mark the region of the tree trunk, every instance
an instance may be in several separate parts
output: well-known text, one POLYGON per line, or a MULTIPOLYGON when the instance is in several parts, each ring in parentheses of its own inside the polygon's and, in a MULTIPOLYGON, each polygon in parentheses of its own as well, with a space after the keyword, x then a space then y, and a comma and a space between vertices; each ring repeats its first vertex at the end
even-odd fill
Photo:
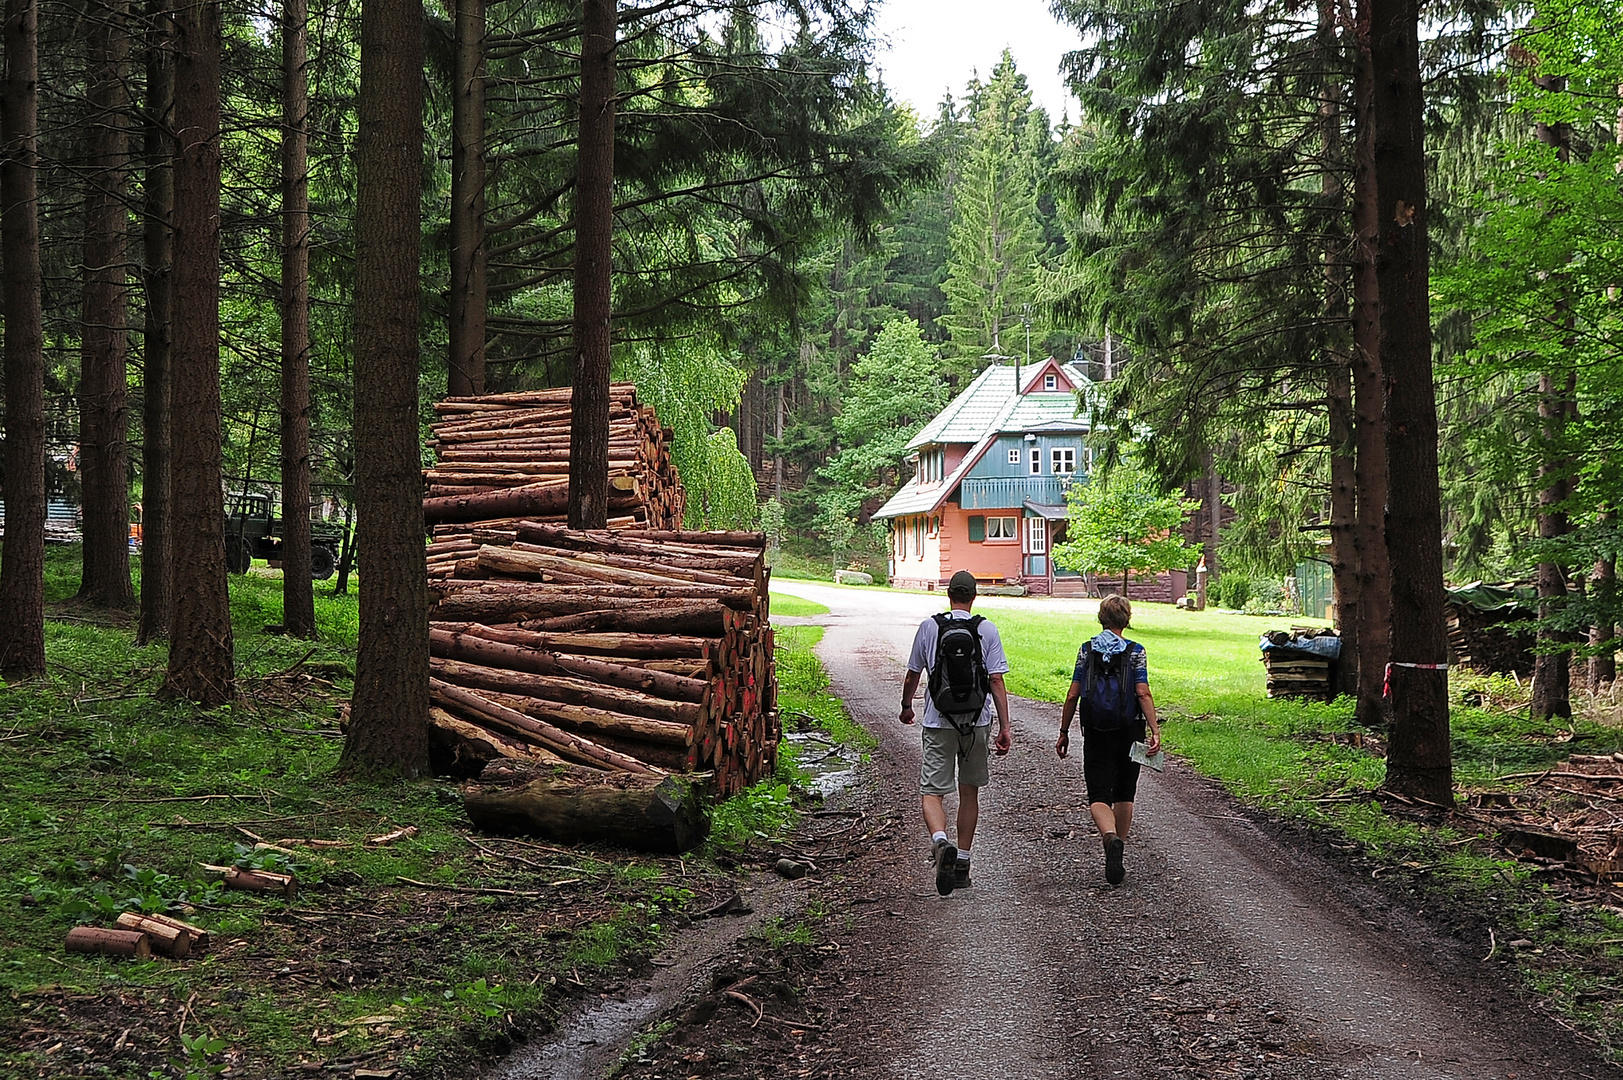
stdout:
POLYGON ((124 610, 134 605, 129 558, 127 367, 128 342, 126 324, 128 273, 125 262, 129 224, 127 197, 129 157, 128 0, 89 0, 86 16, 88 127, 88 172, 86 184, 80 394, 80 466, 82 481, 82 573, 78 597, 94 606, 124 610))
MULTIPOLYGON (((1592 692, 1600 691, 1616 679, 1616 624, 1609 621, 1590 627, 1589 644, 1597 651, 1591 656, 1588 666, 1588 685, 1592 692)), ((1616 600, 1617 582, 1615 558, 1609 555, 1596 560, 1591 579, 1591 594, 1596 607, 1601 612, 1612 612, 1616 600)), ((1607 511, 1602 513, 1600 520, 1609 532, 1615 517, 1615 512, 1607 511)))
POLYGON ((1380 347, 1380 302, 1376 273, 1376 249, 1380 224, 1375 181, 1374 80, 1369 41, 1369 2, 1360 6, 1357 29, 1359 39, 1355 67, 1354 96, 1356 137, 1353 206, 1355 257, 1353 272, 1353 377, 1354 391, 1356 518, 1353 534, 1359 621, 1356 630, 1358 684, 1355 714, 1359 724, 1370 729, 1384 729, 1388 720, 1384 688, 1385 667, 1390 658, 1391 616, 1390 574, 1385 532, 1388 480, 1384 386, 1380 347))
MULTIPOLYGON (((1357 545, 1355 535, 1357 515, 1356 450, 1351 361, 1342 332, 1336 329, 1349 317, 1348 294, 1349 269, 1343 236, 1335 235, 1327 241, 1325 253, 1325 320, 1336 338, 1326 357, 1328 435, 1330 444, 1330 475, 1329 550, 1337 625, 1342 644, 1332 689, 1333 694, 1356 696, 1358 684, 1358 626, 1360 609, 1357 576, 1357 545)), ((1344 155, 1341 83, 1330 81, 1319 104, 1324 158, 1320 187, 1328 205, 1344 205, 1346 192, 1342 177, 1344 155)), ((1318 8, 1319 43, 1324 64, 1330 66, 1338 51, 1336 10, 1331 0, 1320 0, 1318 8)))
POLYGON ((573 282, 575 367, 571 403, 571 459, 567 520, 571 528, 606 528, 609 508, 608 465, 608 420, 611 371, 611 263, 614 165, 616 0, 582 0, 581 75, 575 217, 576 245, 573 282))
POLYGON ((173 601, 170 656, 163 690, 207 706, 224 704, 234 695, 233 639, 225 561, 219 349, 220 130, 221 12, 217 0, 200 0, 178 10, 174 113, 178 144, 174 168, 174 293, 171 403, 174 415, 185 420, 172 426, 173 476, 173 601))
POLYGON ((282 0, 283 79, 282 185, 281 380, 281 448, 283 631, 293 637, 312 638, 316 635, 311 568, 311 499, 309 329, 309 249, 310 225, 307 159, 307 0, 282 0))
POLYGON ((142 277, 145 295, 145 314, 142 379, 143 401, 141 588, 141 608, 137 639, 140 645, 168 635, 172 614, 171 456, 171 339, 174 182, 172 124, 174 76, 174 26, 169 0, 147 0, 146 75, 147 82, 144 139, 144 254, 142 277))
POLYGON ((4 308, 5 484, 4 544, 0 551, 0 672, 9 678, 42 675, 45 671, 43 585, 46 506, 43 330, 40 304, 41 274, 37 194, 38 0, 6 0, 4 35, 5 79, 0 95, 0 277, 4 308))
POLYGON ((673 776, 633 783, 588 782, 565 780, 535 780, 519 788, 507 790, 496 788, 470 789, 463 796, 469 819, 478 827, 491 832, 536 835, 561 844, 604 842, 635 850, 675 854, 694 849, 709 833, 709 818, 704 789, 701 784, 673 776))
MULTIPOLYGON (((1540 373, 1539 415, 1542 445, 1537 472, 1539 480, 1537 526, 1540 539, 1548 542, 1570 533, 1568 505, 1576 484, 1574 465, 1565 447, 1568 424, 1576 412, 1576 371, 1540 373)), ((1534 720, 1571 717, 1570 652, 1573 636, 1551 626, 1568 593, 1566 567, 1547 555, 1537 564, 1536 583, 1540 603, 1535 642, 1543 651, 1535 651, 1530 713, 1534 720)), ((1559 162, 1570 160, 1571 126, 1563 122, 1552 124, 1540 120, 1535 127, 1539 142, 1554 149, 1559 162)), ((1566 345, 1571 348, 1572 312, 1564 290, 1550 318, 1568 331, 1566 345)), ((1567 90, 1565 77, 1535 77, 1534 84, 1547 93, 1558 94, 1567 90)))
POLYGON ((349 772, 414 777, 427 771, 428 661, 427 615, 428 605, 419 440, 418 383, 420 188, 423 164, 422 89, 422 7, 416 0, 368 0, 362 11, 359 117, 355 380, 355 475, 361 537, 359 547, 360 599, 359 649, 350 724, 340 766, 349 772))
POLYGON ((486 293, 485 204, 485 0, 455 0, 455 68, 452 92, 452 182, 450 223, 449 358, 448 396, 476 397, 485 393, 486 293))
POLYGON ((1451 808, 1453 802, 1444 623, 1440 496, 1438 480, 1438 432, 1429 319, 1427 198, 1418 36, 1419 0, 1371 0, 1370 46, 1375 92, 1374 180, 1379 226, 1376 271, 1380 308, 1380 355, 1385 378, 1389 477, 1387 535, 1391 580, 1391 721, 1386 784, 1399 793, 1451 808))

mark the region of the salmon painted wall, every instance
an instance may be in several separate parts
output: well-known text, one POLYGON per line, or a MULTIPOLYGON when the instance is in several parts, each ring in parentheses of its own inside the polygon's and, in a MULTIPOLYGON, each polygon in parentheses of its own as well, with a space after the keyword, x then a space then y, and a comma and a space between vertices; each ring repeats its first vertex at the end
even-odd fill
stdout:
POLYGON ((917 551, 913 517, 897 518, 897 531, 892 534, 891 573, 893 584, 902 587, 918 588, 943 587, 953 572, 964 568, 979 576, 1020 577, 1021 560, 1019 539, 970 542, 968 520, 970 513, 949 501, 938 514, 940 525, 936 537, 928 536, 928 526, 922 532, 922 556, 917 551), (895 543, 899 535, 903 543, 895 543))

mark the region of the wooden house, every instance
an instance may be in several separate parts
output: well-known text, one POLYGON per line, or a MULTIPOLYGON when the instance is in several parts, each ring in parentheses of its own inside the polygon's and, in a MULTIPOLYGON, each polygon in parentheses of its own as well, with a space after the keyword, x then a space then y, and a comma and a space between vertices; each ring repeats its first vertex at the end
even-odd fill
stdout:
POLYGON ((987 584, 1024 586, 1031 593, 1066 596, 1087 596, 1087 584, 1080 574, 1055 568, 1049 552, 1064 536, 1067 486, 1085 481, 1091 465, 1086 417, 1078 417, 1078 397, 1090 384, 1078 366, 1050 359, 1030 365, 991 364, 910 441, 916 473, 874 516, 891 523, 890 579, 898 586, 942 590, 955 570, 968 569, 987 584))

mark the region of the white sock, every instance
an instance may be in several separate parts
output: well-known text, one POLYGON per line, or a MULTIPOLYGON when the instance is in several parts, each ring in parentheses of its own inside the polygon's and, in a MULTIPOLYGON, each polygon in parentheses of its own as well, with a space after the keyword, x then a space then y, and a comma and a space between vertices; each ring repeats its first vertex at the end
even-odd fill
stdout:
POLYGON ((957 854, 957 860, 961 862, 965 862, 969 861, 971 856, 970 849, 966 848, 959 848, 957 854))
POLYGON ((948 837, 945 831, 937 831, 932 834, 932 842, 939 842, 946 841, 948 837))

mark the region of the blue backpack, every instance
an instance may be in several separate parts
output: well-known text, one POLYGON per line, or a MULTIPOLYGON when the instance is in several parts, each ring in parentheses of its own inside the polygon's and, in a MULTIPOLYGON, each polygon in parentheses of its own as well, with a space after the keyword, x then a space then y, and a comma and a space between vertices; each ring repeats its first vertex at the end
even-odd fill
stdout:
POLYGON ((1135 722, 1140 715, 1134 666, 1131 657, 1135 650, 1131 647, 1107 658, 1093 651, 1091 641, 1082 646, 1078 658, 1085 675, 1082 696, 1079 703, 1079 716, 1084 730, 1102 732, 1119 731, 1135 722))

